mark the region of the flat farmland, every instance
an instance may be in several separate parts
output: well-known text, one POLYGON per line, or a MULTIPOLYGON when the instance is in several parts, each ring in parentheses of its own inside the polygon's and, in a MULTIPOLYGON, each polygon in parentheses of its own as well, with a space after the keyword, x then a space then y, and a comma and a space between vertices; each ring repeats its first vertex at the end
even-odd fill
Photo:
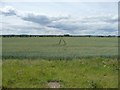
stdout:
POLYGON ((2 80, 3 80, 2 86, 5 88, 51 88, 48 83, 52 82, 59 83, 60 87, 58 88, 117 88, 118 86, 118 70, 119 70, 117 58, 118 52, 118 38, 114 37, 9 37, 5 37, 3 38, 2 39, 2 70, 3 76, 2 80))
POLYGON ((59 43, 61 37, 25 37, 19 38, 21 37, 13 37, 11 38, 5 38, 1 39, 3 40, 2 46, 3 44, 3 58, 23 58, 34 58, 51 59, 72 59, 86 57, 102 56, 103 57, 112 57, 117 56, 118 52, 117 53, 118 47, 118 39, 114 37, 113 38, 111 37, 107 38, 107 37, 102 38, 98 37, 62 37, 66 43, 66 46, 62 40, 60 44, 59 43))

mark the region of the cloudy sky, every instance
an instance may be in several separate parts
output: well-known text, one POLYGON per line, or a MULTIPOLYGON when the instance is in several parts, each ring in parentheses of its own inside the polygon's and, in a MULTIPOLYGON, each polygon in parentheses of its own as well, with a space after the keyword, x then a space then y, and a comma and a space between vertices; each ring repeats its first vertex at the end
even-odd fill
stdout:
POLYGON ((36 34, 41 35, 61 35, 65 34, 80 35, 117 35, 118 33, 118 3, 116 2, 0 2, 0 27, 2 31, 2 34, 29 34, 34 35, 36 34))

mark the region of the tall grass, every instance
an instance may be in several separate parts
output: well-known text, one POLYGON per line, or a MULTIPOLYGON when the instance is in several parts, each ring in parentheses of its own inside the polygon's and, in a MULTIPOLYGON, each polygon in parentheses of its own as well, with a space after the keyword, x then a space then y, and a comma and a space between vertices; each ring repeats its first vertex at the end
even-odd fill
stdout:
POLYGON ((22 60, 12 59, 7 60, 3 60, 3 87, 12 88, 48 88, 48 82, 53 81, 58 81, 60 84, 62 89, 63 88, 117 88, 118 86, 118 67, 117 60, 115 59, 96 58, 93 58, 89 59, 83 59, 69 60, 71 61, 65 60, 43 60, 45 59, 39 60, 40 59, 32 60, 26 59, 22 60))

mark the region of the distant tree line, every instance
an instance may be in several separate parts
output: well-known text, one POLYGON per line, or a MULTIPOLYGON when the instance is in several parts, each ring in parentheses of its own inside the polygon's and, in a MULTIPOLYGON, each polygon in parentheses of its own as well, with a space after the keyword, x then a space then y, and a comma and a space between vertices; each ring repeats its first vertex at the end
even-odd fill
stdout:
POLYGON ((0 35, 0 37, 120 37, 120 36, 110 35, 106 36, 98 35, 72 35, 66 34, 64 35, 0 35))

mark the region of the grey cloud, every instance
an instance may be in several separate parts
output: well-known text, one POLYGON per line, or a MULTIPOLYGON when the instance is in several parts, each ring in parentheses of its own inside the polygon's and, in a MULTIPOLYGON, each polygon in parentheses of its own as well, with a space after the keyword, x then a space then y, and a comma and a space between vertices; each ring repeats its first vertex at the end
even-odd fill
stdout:
POLYGON ((8 16, 17 15, 17 11, 15 9, 11 8, 7 9, 6 11, 2 10, 0 10, 0 14, 2 14, 6 16, 8 16))
MULTIPOLYGON (((29 31, 30 32, 32 31, 32 32, 36 31, 37 33, 37 31, 42 33, 41 29, 42 30, 45 30, 44 33, 52 33, 54 28, 54 32, 57 33, 57 31, 65 32, 67 33, 74 34, 72 33, 77 34, 83 34, 81 33, 90 34, 101 33, 106 32, 107 34, 110 33, 110 34, 117 31, 116 26, 117 28, 117 24, 114 24, 118 21, 117 18, 113 18, 113 16, 105 17, 107 16, 100 16, 88 17, 80 19, 75 19, 71 17, 50 17, 43 15, 37 15, 33 13, 25 13, 25 15, 24 16, 19 14, 15 9, 9 9, 6 11, 0 11, 3 15, 8 16, 16 15, 19 18, 24 21, 31 22, 40 26, 42 26, 42 28, 36 27, 31 27, 30 25, 26 27, 24 26, 15 26, 11 24, 12 29, 13 28, 15 27, 16 29, 20 28, 22 33, 22 30, 23 32, 27 32, 29 31), (23 30, 28 30, 26 31, 23 30), (31 30, 35 30, 33 31, 31 30)), ((13 30, 11 29, 10 29, 11 31, 13 30)))
POLYGON ((48 27, 61 29, 64 30, 74 30, 79 28, 79 26, 72 24, 68 23, 64 23, 60 22, 62 23, 53 23, 49 25, 48 26, 48 27))
POLYGON ((26 21, 31 21, 29 22, 37 23, 42 25, 46 24, 51 23, 50 17, 49 19, 47 16, 41 15, 36 15, 33 13, 25 13, 27 14, 23 16, 18 13, 20 12, 16 12, 18 11, 12 8, 8 8, 6 11, 2 10, 0 10, 0 14, 7 16, 10 16, 15 15, 20 18, 26 21))
POLYGON ((114 23, 118 22, 118 19, 116 15, 116 17, 112 16, 108 16, 104 15, 106 16, 102 15, 104 16, 98 16, 86 17, 82 19, 83 24, 84 23, 93 22, 103 22, 110 23, 114 23))
POLYGON ((24 17, 21 17, 22 19, 28 21, 36 23, 43 25, 51 23, 51 20, 47 17, 43 15, 39 15, 29 14, 24 17))

